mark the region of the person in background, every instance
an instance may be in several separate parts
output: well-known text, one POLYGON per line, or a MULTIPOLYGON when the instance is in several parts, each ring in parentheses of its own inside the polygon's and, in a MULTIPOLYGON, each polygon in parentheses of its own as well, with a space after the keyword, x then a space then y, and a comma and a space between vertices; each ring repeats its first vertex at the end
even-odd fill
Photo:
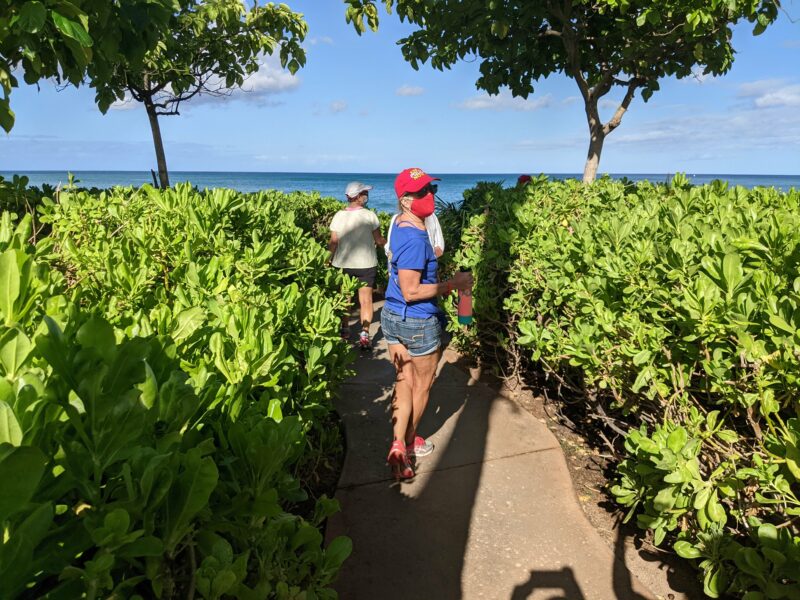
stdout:
POLYGON ((473 276, 469 273, 459 273, 447 282, 438 282, 437 259, 426 228, 426 219, 433 214, 436 187, 432 182, 437 180, 418 168, 404 169, 395 179, 395 191, 398 198, 398 214, 391 228, 391 261, 385 302, 381 315, 381 325, 396 372, 396 377, 392 403, 393 438, 387 460, 397 480, 414 477, 413 459, 430 454, 434 445, 415 433, 425 410, 442 350, 442 329, 436 297, 450 294, 455 289, 470 289, 473 276))
MULTIPOLYGON (((331 256, 331 264, 364 284, 358 291, 358 300, 360 311, 361 332, 358 343, 362 349, 370 349, 369 327, 373 318, 373 289, 375 284, 377 261, 376 245, 383 246, 386 242, 381 234, 379 220, 375 213, 365 208, 368 202, 370 186, 358 181, 348 183, 345 193, 349 205, 335 214, 330 226, 331 235, 329 245, 331 256)), ((344 340, 349 338, 349 314, 342 319, 341 334, 344 340)))
MULTIPOLYGON (((441 257, 444 252, 445 246, 442 230, 440 223, 434 211, 429 217, 424 220, 429 239, 435 255, 437 259, 441 257)), ((387 257, 388 266, 391 267, 391 255, 390 244, 392 227, 399 214, 395 213, 392 217, 389 224, 387 232, 386 243, 384 247, 387 257)))
POLYGON ((517 187, 522 187, 529 183, 532 179, 530 175, 525 174, 518 176, 517 183, 517 187))

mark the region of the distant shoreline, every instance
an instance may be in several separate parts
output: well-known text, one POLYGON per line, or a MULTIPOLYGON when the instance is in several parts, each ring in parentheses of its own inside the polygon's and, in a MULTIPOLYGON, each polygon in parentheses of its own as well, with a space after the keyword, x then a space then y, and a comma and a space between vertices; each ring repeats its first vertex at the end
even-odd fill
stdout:
MULTIPOLYGON (((174 170, 169 173, 206 174, 215 175, 224 174, 247 175, 362 175, 395 176, 394 172, 348 171, 240 171, 232 170, 222 171, 174 170)), ((598 178, 605 175, 615 178, 634 176, 638 178, 647 176, 660 177, 671 177, 679 173, 692 177, 713 177, 717 178, 732 177, 750 177, 759 178, 763 177, 800 178, 800 174, 772 173, 691 173, 684 171, 675 171, 666 173, 644 172, 627 172, 623 173, 607 172, 598 173, 598 178)), ((4 170, 0 171, 1 176, 13 175, 69 173, 99 173, 150 174, 150 170, 141 170, 121 169, 117 170, 97 169, 25 169, 23 170, 4 170)), ((445 172, 428 169, 429 172, 438 176, 469 176, 516 177, 524 171, 510 173, 492 172, 445 172)), ((582 177, 582 173, 554 172, 539 173, 532 171, 527 174, 534 175, 544 174, 548 176, 570 178, 582 177)))

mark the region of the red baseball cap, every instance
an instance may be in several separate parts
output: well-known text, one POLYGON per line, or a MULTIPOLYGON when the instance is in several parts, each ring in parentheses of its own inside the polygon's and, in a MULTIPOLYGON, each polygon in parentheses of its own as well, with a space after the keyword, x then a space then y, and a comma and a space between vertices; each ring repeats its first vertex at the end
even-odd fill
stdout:
POLYGON ((431 182, 440 180, 440 178, 432 177, 419 168, 409 168, 400 172, 396 178, 394 186, 398 199, 407 193, 411 193, 419 191, 431 182))
POLYGON ((517 183, 518 185, 525 184, 531 181, 532 179, 530 175, 524 174, 518 177, 517 183))

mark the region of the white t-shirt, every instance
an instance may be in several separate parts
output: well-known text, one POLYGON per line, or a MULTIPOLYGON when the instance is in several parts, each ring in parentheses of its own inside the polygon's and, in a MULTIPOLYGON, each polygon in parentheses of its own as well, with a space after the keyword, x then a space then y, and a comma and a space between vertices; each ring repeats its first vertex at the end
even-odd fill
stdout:
MULTIPOLYGON (((445 244, 441 227, 435 213, 433 213, 423 221, 425 225, 431 245, 434 249, 438 246, 444 252, 445 248, 445 244)), ((392 227, 398 215, 396 214, 392 216, 388 229, 385 248, 384 249, 387 255, 387 259, 390 264, 391 260, 391 254, 390 243, 392 227)))
POLYGON ((338 245, 332 261, 333 266, 339 268, 364 269, 377 266, 377 257, 373 232, 381 227, 377 215, 369 210, 363 208, 356 210, 340 210, 334 216, 329 229, 338 235, 338 245))

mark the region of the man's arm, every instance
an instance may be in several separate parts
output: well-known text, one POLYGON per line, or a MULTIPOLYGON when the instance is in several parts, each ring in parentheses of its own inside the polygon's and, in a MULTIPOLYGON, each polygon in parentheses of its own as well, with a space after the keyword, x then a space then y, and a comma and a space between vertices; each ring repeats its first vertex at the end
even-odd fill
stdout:
POLYGON ((379 228, 372 231, 372 235, 375 242, 376 246, 382 247, 386 245, 386 239, 382 236, 379 228))

